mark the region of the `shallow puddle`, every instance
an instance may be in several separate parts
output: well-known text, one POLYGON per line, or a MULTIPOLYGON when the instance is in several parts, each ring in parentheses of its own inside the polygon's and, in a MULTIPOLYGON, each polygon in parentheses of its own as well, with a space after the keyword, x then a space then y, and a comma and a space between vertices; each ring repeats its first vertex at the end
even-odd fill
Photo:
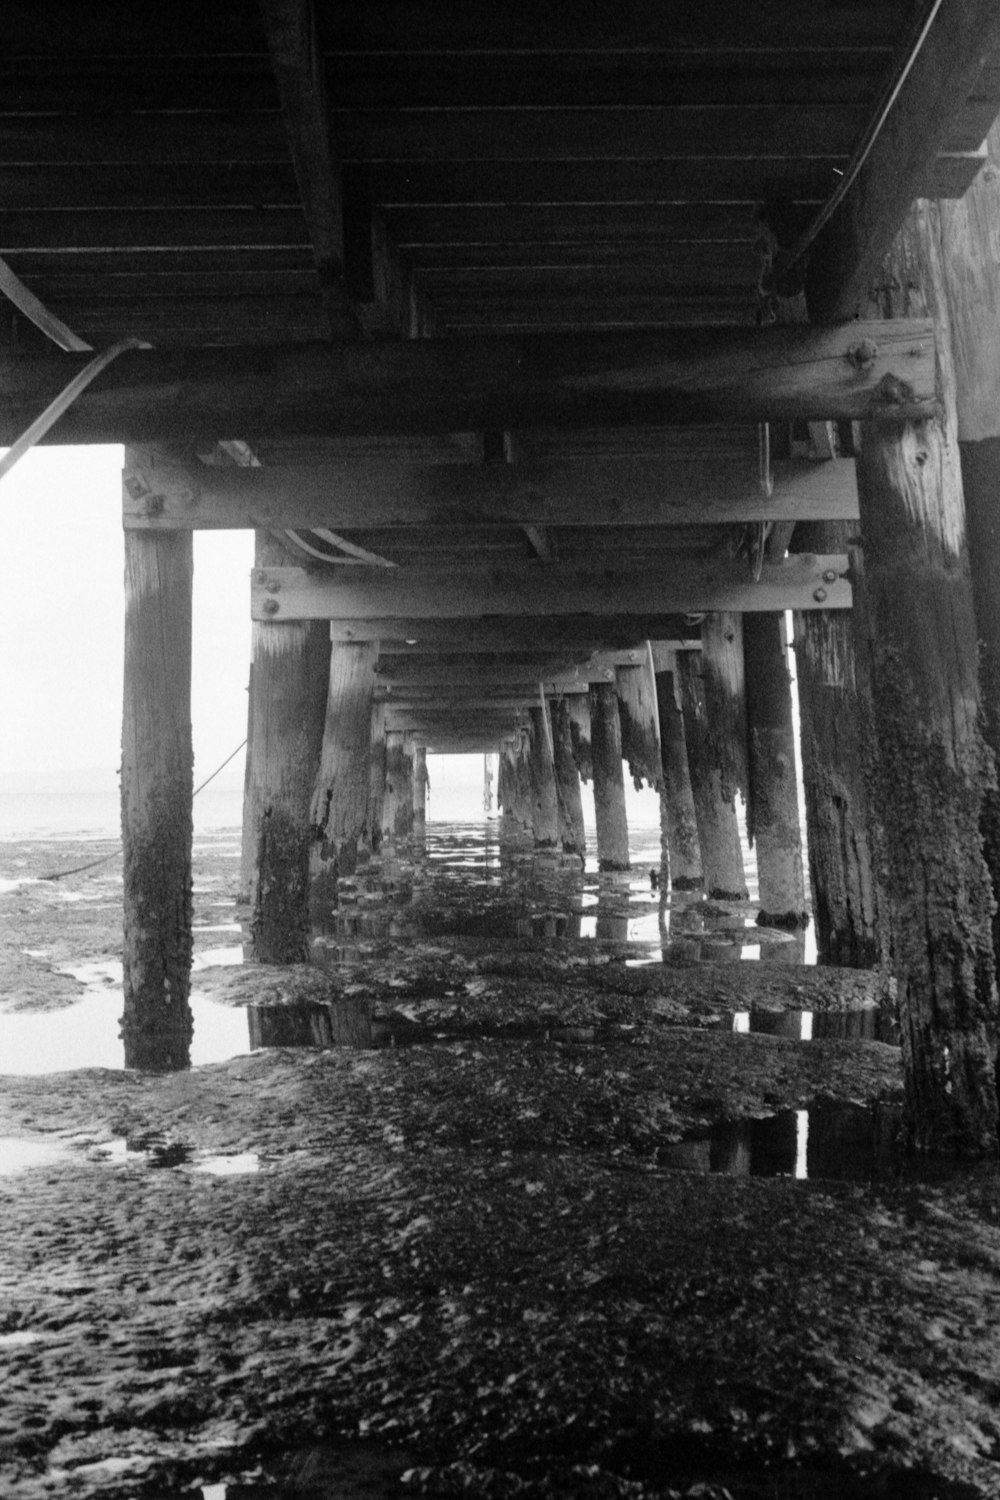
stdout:
POLYGON ((54 1138, 0 1137, 0 1178, 83 1160, 109 1166, 138 1166, 154 1170, 188 1169, 192 1172, 213 1176, 232 1176, 254 1174, 260 1171, 263 1163, 259 1155, 253 1152, 220 1153, 194 1149, 183 1142, 152 1135, 140 1138, 115 1137, 106 1141, 95 1141, 86 1137, 54 1138))
POLYGON ((737 1033, 767 1035, 798 1041, 825 1040, 853 1040, 876 1041, 898 1046, 900 1038, 898 1020, 886 1010, 878 1006, 866 1006, 846 1011, 814 1012, 809 1010, 791 1009, 779 1011, 759 1009, 735 1012, 732 1029, 737 1033))
POLYGON ((869 1108, 849 1103, 821 1102, 807 1109, 782 1111, 766 1118, 722 1121, 712 1128, 693 1132, 680 1143, 660 1148, 658 1158, 662 1166, 687 1171, 733 1175, 857 1181, 868 1181, 904 1170, 909 1164, 901 1144, 902 1108, 896 1105, 877 1105, 869 1108))
MULTIPOLYGON (((658 830, 638 828, 632 838, 633 870, 617 874, 598 873, 593 848, 586 859, 533 850, 529 837, 499 838, 496 821, 483 824, 431 824, 424 843, 386 852, 383 858, 342 883, 340 905, 313 943, 313 961, 335 969, 341 965, 398 964, 401 972, 431 944, 455 938, 498 943, 515 951, 520 940, 551 945, 579 962, 586 950, 625 961, 631 968, 647 967, 675 957, 801 963, 802 938, 756 926, 751 903, 711 902, 658 888, 658 830)), ((85 986, 80 999, 57 1009, 0 1011, 0 1072, 34 1074, 84 1068, 124 1066, 118 1027, 123 1007, 121 964, 105 960, 54 966, 85 986)), ((224 940, 241 932, 223 874, 202 880, 195 889, 206 898, 197 906, 196 942, 224 939, 218 946, 200 947, 192 962, 193 1065, 222 1061, 265 1045, 330 1046, 335 1039, 315 1006, 295 1021, 291 1014, 217 1003, 198 988, 200 973, 243 964, 243 943, 224 940)), ((855 1015, 812 1018, 810 1036, 868 1037, 879 1034, 876 1021, 855 1015)), ((804 1022, 796 1012, 775 1020, 742 1013, 735 1024, 805 1039, 804 1022)), ((107 893, 85 874, 76 890, 59 888, 65 897, 107 893)), ((219 840, 212 847, 215 855, 229 847, 219 840)))

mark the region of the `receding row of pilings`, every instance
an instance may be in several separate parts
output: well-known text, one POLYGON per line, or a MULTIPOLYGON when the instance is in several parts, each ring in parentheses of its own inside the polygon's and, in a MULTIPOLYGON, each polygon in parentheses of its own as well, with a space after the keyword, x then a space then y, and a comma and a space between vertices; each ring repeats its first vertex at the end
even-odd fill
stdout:
MULTIPOLYGON (((891 381, 882 406, 855 432, 860 525, 850 534, 854 619, 813 614, 795 624, 810 862, 821 954, 842 963, 871 964, 887 954, 898 989, 909 1121, 918 1145, 974 1151, 996 1150, 998 1010, 994 935, 1000 842, 995 756, 1000 749, 1000 546, 996 518, 1000 478, 1000 305, 992 245, 1000 204, 1000 172, 983 172, 961 203, 917 205, 872 295, 882 316, 930 311, 937 328, 941 414, 915 423, 894 415, 891 381)), ((181 534, 126 532, 126 692, 122 785, 125 856, 125 1038, 130 1066, 178 1066, 187 1052, 191 928, 190 538, 181 534)), ((378 709, 345 716, 357 725, 352 746, 336 753, 323 727, 344 717, 329 695, 334 669, 348 681, 364 652, 332 662, 323 626, 263 622, 256 627, 248 816, 255 949, 261 957, 302 957, 308 921, 310 880, 345 868, 386 829, 387 806, 406 821, 405 748, 375 730, 378 709)), ((672 877, 740 896, 743 886, 729 806, 737 791, 745 797, 759 854, 762 906, 774 916, 791 908, 768 891, 768 873, 791 854, 787 717, 781 685, 779 622, 712 615, 705 622, 702 648, 657 671, 656 714, 672 877), (748 731, 741 737, 727 730, 735 706, 725 696, 742 660, 748 731)), ((539 709, 538 765, 552 765, 556 798, 538 799, 539 829, 564 846, 578 837, 565 747, 583 772, 583 719, 573 698, 564 710, 539 709)), ((613 752, 614 732, 604 687, 586 695, 589 775, 613 752)), ((850 319, 858 309, 824 297, 823 268, 836 289, 836 240, 811 260, 811 291, 821 316, 850 319)), ((533 799, 517 757, 503 767, 505 808, 519 795, 533 799)), ((631 758, 622 695, 616 693, 621 753, 631 758)), ((800 531, 795 544, 839 550, 800 531)), ((600 803, 613 825, 614 794, 600 803)), ((610 834, 601 855, 614 860, 610 834)))

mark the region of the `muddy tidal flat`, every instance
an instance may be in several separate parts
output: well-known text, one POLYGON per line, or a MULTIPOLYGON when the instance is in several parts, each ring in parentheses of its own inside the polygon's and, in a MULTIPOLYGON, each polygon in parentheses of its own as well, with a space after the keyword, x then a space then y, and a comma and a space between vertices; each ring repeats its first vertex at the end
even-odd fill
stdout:
POLYGON ((876 975, 803 966, 796 941, 755 927, 753 907, 666 898, 650 885, 647 849, 630 877, 602 877, 499 838, 495 825, 429 825, 426 849, 391 855, 347 883, 310 965, 270 971, 243 965, 237 834, 197 839, 194 1067, 166 1077, 124 1071, 119 1053, 121 873, 110 842, 0 844, 0 1494, 13 1500, 431 1496, 780 1500, 811 1496, 954 1500, 1000 1495, 1000 1198, 996 1162, 963 1165, 911 1159, 900 1147, 902 1089, 890 983, 876 975))

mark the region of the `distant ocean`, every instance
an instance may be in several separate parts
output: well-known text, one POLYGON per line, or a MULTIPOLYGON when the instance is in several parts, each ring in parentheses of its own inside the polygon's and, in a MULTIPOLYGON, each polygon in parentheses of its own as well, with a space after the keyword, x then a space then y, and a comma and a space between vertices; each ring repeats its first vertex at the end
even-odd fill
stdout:
MULTIPOLYGON (((117 791, 97 792, 42 792, 0 792, 0 840, 30 841, 60 839, 106 839, 120 837, 120 811, 117 791)), ((240 828, 242 820, 242 791, 237 789, 215 790, 207 787, 194 801, 194 824, 196 834, 227 828, 240 828)))

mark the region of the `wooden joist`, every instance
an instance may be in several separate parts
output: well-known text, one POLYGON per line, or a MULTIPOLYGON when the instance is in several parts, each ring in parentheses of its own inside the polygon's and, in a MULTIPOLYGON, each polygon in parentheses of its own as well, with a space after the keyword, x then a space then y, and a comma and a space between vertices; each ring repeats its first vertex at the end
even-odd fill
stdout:
POLYGON ((433 618, 383 617, 362 620, 338 618, 329 620, 331 641, 378 640, 390 650, 416 656, 432 656, 443 651, 511 652, 535 649, 542 640, 548 649, 584 653, 596 650, 622 648, 635 649, 650 637, 671 639, 690 647, 697 644, 697 624, 686 626, 684 619, 668 614, 628 615, 619 608, 615 613, 599 617, 592 614, 553 616, 529 615, 483 618, 477 616, 433 618))
POLYGON ((325 93, 325 72, 319 47, 312 0, 259 0, 304 212, 311 240, 320 289, 332 336, 356 334, 357 325, 344 284, 344 233, 339 172, 330 147, 330 126, 325 93))
POLYGON ((919 196, 936 197, 930 178, 939 152, 955 149, 976 152, 997 107, 994 81, 985 89, 986 114, 974 115, 980 140, 953 141, 956 119, 962 106, 974 92, 988 65, 995 67, 1000 55, 1000 10, 992 0, 947 0, 937 13, 930 30, 851 189, 815 249, 810 268, 810 309, 814 318, 850 317, 865 307, 868 292, 912 201, 919 196))
MULTIPOLYGON (((823 329, 806 325, 702 328, 652 333, 554 335, 547 338, 431 339, 383 345, 354 344, 136 350, 122 356, 88 387, 49 435, 61 443, 187 441, 237 434, 251 442, 277 435, 449 432, 547 425, 736 422, 870 418, 888 410, 898 417, 917 418, 935 411, 934 340, 931 320, 858 322, 823 329)), ((0 368, 0 443, 12 442, 71 379, 86 356, 11 355, 0 368)))
POLYGON ((438 618, 477 616, 559 615, 591 612, 614 615, 626 599, 631 609, 645 613, 849 608, 852 603, 846 557, 802 555, 766 565, 755 582, 744 560, 695 561, 679 558, 672 570, 626 567, 610 558, 606 565, 588 567, 535 563, 494 565, 474 564, 457 573, 454 569, 392 570, 347 568, 319 574, 296 568, 266 568, 253 572, 251 617, 272 621, 317 618, 370 620, 377 617, 438 618))
POLYGON ((785 460, 773 464, 774 490, 764 495, 757 470, 748 459, 692 455, 553 459, 509 465, 426 463, 391 455, 239 470, 176 463, 166 453, 133 454, 123 485, 124 525, 141 529, 219 529, 329 526, 334 529, 509 523, 522 526, 674 525, 772 520, 852 520, 858 516, 853 460, 785 460))

